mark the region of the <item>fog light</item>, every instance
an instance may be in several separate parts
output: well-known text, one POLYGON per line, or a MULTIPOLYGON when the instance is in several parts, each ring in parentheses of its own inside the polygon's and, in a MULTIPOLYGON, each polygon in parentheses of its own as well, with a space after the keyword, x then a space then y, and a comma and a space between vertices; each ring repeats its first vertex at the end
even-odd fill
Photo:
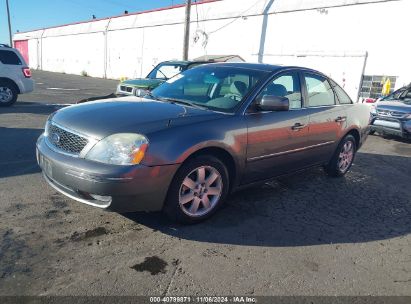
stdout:
POLYGON ((110 196, 102 196, 94 194, 89 194, 93 199, 103 202, 108 203, 112 201, 112 197, 110 196))

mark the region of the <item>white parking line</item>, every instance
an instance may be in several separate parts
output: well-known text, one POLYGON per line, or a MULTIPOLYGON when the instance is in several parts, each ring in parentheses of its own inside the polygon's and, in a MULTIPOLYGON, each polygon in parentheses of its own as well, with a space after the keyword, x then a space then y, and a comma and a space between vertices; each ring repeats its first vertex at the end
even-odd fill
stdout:
POLYGON ((80 89, 76 89, 62 88, 45 88, 48 90, 55 90, 70 91, 80 91, 80 89))

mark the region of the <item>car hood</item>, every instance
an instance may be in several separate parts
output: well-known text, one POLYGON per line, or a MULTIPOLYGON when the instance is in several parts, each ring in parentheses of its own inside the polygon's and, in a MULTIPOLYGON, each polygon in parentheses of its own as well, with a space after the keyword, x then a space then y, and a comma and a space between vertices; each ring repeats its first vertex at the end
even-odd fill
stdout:
POLYGON ((150 90, 155 88, 164 82, 164 80, 158 79, 151 79, 145 78, 141 78, 139 79, 132 79, 121 82, 121 85, 126 85, 135 87, 139 88, 150 89, 150 90))
POLYGON ((402 102, 396 101, 379 101, 377 104, 377 109, 393 111, 407 113, 411 113, 411 105, 408 105, 402 102))
POLYGON ((53 122, 61 126, 79 133, 99 139, 117 133, 134 133, 147 134, 177 125, 182 125, 216 119, 224 116, 226 114, 171 103, 135 97, 124 97, 113 99, 103 100, 70 106, 55 112, 52 118, 53 122))

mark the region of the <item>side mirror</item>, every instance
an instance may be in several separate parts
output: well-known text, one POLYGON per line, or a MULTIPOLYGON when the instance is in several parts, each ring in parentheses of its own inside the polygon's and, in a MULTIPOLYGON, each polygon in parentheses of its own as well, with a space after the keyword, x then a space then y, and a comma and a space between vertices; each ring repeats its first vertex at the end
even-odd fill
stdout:
POLYGON ((289 109, 289 99, 286 97, 277 96, 271 95, 266 95, 261 98, 261 99, 257 101, 256 105, 258 110, 263 111, 288 111, 289 109))

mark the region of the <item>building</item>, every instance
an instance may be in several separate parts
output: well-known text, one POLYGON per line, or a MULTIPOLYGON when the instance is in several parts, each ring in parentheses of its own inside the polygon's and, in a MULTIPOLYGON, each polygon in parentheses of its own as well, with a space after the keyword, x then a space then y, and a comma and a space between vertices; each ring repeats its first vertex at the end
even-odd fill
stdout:
MULTIPOLYGON (((395 89, 411 81, 411 70, 408 63, 411 46, 408 42, 409 16, 411 9, 411 0, 206 0, 193 5, 191 12, 191 38, 189 58, 194 58, 209 54, 236 54, 251 62, 300 65, 315 68, 329 75, 344 87, 354 99, 360 95, 366 97, 378 91, 374 87, 380 84, 382 77, 390 76, 395 89), (367 82, 360 88, 363 74, 367 82)), ((66 73, 112 78, 145 76, 154 65, 163 60, 181 59, 184 28, 184 5, 82 22, 15 34, 14 43, 27 58, 31 68, 66 73)))

